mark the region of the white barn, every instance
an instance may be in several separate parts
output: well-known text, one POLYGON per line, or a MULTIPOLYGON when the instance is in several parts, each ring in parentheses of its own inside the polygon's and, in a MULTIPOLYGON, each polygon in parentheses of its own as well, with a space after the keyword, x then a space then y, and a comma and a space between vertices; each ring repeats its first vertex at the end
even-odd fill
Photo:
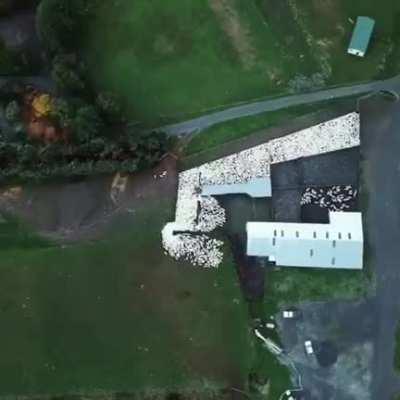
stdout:
POLYGON ((271 262, 275 262, 277 266, 352 269, 363 269, 363 239, 362 216, 360 212, 330 212, 330 224, 323 224, 264 222, 248 222, 246 227, 247 231, 247 256, 267 257, 271 262))

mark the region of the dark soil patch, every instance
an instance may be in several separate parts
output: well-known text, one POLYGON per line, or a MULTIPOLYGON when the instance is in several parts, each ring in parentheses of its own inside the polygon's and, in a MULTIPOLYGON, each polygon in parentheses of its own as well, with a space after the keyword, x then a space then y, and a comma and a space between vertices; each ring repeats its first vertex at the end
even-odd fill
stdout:
POLYGON ((329 211, 327 208, 323 208, 317 205, 313 204, 307 204, 301 207, 301 221, 305 223, 323 223, 328 224, 329 222, 329 211))
POLYGON ((148 203, 161 198, 175 198, 177 185, 176 161, 173 157, 167 156, 153 169, 129 176, 126 191, 119 196, 117 205, 113 203, 110 196, 112 177, 108 176, 85 180, 80 182, 60 183, 33 186, 27 185, 23 187, 21 196, 16 199, 7 198, 1 195, 7 188, 0 189, 0 211, 10 212, 23 219, 39 231, 56 239, 64 241, 76 241, 84 238, 91 239, 99 237, 105 230, 118 216, 128 211, 133 214, 148 203))
POLYGON ((336 363, 336 362, 338 358, 338 350, 334 343, 328 341, 324 341, 324 342, 318 344, 318 348, 316 352, 316 356, 319 363, 321 367, 329 367, 336 363))

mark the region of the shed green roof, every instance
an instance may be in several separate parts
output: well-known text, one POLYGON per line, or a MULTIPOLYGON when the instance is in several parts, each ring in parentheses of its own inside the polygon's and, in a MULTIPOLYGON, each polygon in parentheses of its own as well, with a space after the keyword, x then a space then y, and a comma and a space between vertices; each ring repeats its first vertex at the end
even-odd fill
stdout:
POLYGON ((361 16, 357 18, 356 26, 355 26, 349 48, 350 49, 358 50, 364 53, 366 53, 373 31, 375 23, 374 19, 367 17, 361 16))

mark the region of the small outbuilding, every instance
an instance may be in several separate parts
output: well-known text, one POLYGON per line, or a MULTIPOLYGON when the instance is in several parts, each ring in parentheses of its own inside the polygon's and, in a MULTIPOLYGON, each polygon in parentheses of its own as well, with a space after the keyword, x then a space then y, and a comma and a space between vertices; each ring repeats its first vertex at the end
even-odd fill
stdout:
POLYGON ((348 49, 348 53, 360 57, 364 57, 367 51, 374 28, 375 22, 372 18, 361 16, 357 18, 356 25, 354 29, 350 44, 348 49))

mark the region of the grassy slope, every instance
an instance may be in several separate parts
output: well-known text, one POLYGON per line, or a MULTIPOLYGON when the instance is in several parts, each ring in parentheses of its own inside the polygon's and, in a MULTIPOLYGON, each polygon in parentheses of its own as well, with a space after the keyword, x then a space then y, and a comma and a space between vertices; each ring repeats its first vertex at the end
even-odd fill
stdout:
POLYGON ((88 59, 94 79, 100 87, 115 90, 124 97, 131 111, 131 117, 147 124, 155 124, 172 119, 185 119, 211 108, 256 98, 286 93, 296 75, 311 76, 316 73, 322 73, 326 84, 333 85, 369 80, 396 73, 399 67, 398 56, 400 33, 395 22, 400 10, 400 4, 392 0, 385 0, 378 5, 374 0, 338 1, 327 0, 322 7, 318 2, 267 0, 204 0, 138 1, 133 3, 126 0, 118 3, 113 0, 112 5, 108 3, 91 26, 91 34, 86 43, 88 59), (367 57, 363 59, 347 56, 346 51, 353 26, 349 21, 359 14, 369 15, 377 19, 376 35, 367 57), (223 18, 210 8, 210 3, 228 4, 229 11, 222 12, 223 18), (234 39, 226 33, 230 22, 240 31, 239 39, 234 39), (246 66, 246 60, 253 61, 246 66))
POLYGON ((236 8, 251 43, 257 53, 255 65, 247 69, 241 62, 237 52, 224 32, 222 27, 206 1, 176 0, 167 1, 159 0, 149 2, 141 0, 133 7, 131 2, 125 2, 120 6, 108 7, 93 26, 93 35, 89 50, 89 59, 98 66, 94 71, 95 77, 100 85, 114 88, 125 97, 132 109, 132 117, 151 122, 153 118, 165 115, 183 115, 245 99, 262 96, 280 91, 268 76, 268 69, 275 68, 285 71, 289 66, 282 62, 274 46, 275 39, 273 35, 263 23, 256 9, 241 0, 236 1, 241 6, 236 8))
POLYGON ((246 312, 243 303, 237 304, 235 299, 241 298, 234 271, 229 261, 218 270, 203 270, 176 263, 161 253, 159 231, 167 216, 157 211, 161 206, 156 209, 150 209, 139 221, 126 219, 125 224, 112 232, 107 241, 62 249, 56 248, 3 251, 0 267, 0 309, 2 324, 0 332, 0 395, 9 394, 60 393, 82 391, 91 393, 95 390, 120 391, 188 386, 205 379, 218 386, 243 383, 249 369, 252 352, 248 336, 246 312))

